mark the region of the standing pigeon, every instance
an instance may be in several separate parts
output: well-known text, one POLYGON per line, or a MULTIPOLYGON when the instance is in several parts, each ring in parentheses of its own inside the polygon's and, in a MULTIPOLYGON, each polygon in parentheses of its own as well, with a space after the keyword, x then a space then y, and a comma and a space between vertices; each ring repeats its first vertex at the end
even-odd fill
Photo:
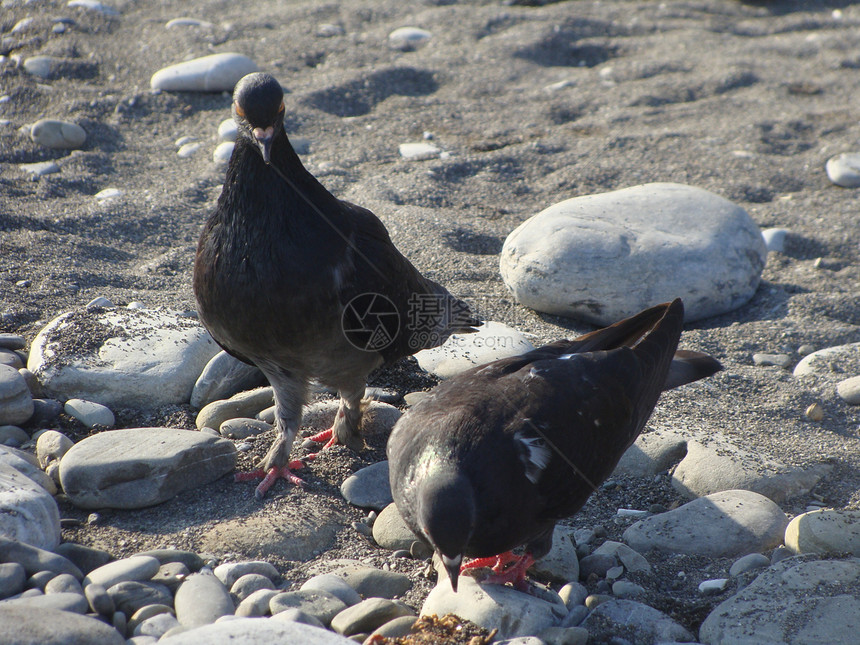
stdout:
POLYGON ((312 439, 344 444, 359 451, 364 445, 360 432, 366 377, 374 368, 443 342, 454 332, 470 332, 480 322, 463 303, 438 284, 422 276, 394 246, 382 222, 368 210, 334 197, 303 167, 284 130, 284 93, 273 76, 256 72, 241 79, 235 88, 232 108, 239 131, 219 201, 200 236, 194 267, 194 287, 200 319, 219 345, 235 357, 258 366, 273 385, 278 436, 253 476, 263 478, 255 493, 261 498, 279 476, 299 485, 303 482, 292 471, 304 463, 288 459, 298 429, 310 378, 337 389, 342 400, 332 428, 312 439))
POLYGON ((613 325, 570 340, 560 340, 516 357, 507 358, 468 370, 443 383, 397 421, 387 446, 392 494, 405 523, 432 546, 446 567, 455 592, 464 556, 480 558, 464 567, 493 565, 493 582, 512 582, 522 587, 527 567, 549 551, 556 522, 577 512, 600 483, 611 474, 620 458, 636 439, 652 412, 662 391, 709 376, 722 368, 718 362, 707 354, 677 350, 682 327, 683 304, 679 299, 647 310, 613 325), (517 558, 508 551, 525 544, 526 554, 517 558))

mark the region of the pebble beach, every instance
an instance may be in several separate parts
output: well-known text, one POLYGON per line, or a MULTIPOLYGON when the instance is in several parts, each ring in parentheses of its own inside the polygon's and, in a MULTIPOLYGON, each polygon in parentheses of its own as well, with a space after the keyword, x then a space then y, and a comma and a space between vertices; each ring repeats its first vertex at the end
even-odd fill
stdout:
MULTIPOLYGON (((0 643, 374 643, 439 642, 512 645, 853 642, 860 622, 860 244, 856 209, 860 184, 860 9, 847 2, 632 1, 490 2, 259 2, 253 10, 210 0, 178 2, 2 0, 0 16, 0 643), (285 128, 304 165, 335 195, 374 210, 409 261, 491 322, 485 328, 371 374, 367 451, 331 447, 301 471, 303 490, 280 482, 263 501, 232 475, 252 469, 274 439, 273 394, 261 373, 223 353, 198 321, 190 282, 197 237, 218 196, 237 132, 230 116, 231 90, 242 75, 259 70, 273 74, 286 90, 285 128), (683 297, 687 314, 681 348, 710 352, 725 368, 713 377, 664 393, 645 431, 581 511, 556 527, 552 551, 530 571, 529 593, 463 576, 456 595, 427 545, 410 533, 392 502, 384 444, 395 422, 437 383, 469 367, 591 330, 675 297, 683 297)), ((338 405, 335 393, 317 387, 293 455, 315 450, 303 437, 330 426, 338 405)))

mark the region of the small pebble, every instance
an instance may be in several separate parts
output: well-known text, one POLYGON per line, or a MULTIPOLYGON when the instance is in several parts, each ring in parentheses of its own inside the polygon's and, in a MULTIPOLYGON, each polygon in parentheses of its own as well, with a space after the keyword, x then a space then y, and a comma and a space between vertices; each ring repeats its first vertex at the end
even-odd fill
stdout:
POLYGON ((224 120, 218 125, 218 138, 226 142, 235 141, 237 134, 237 125, 232 117, 224 120))
POLYGON ((84 307, 88 309, 93 308, 112 308, 115 306, 113 302, 102 296, 100 296, 88 302, 84 307))
POLYGON ((24 60, 23 65, 24 70, 31 75, 46 79, 52 76, 54 70, 57 65, 57 60, 52 56, 31 56, 24 60))
POLYGON ((41 177, 60 172, 60 167, 53 161, 46 161, 44 162, 40 162, 23 164, 19 164, 19 169, 30 174, 35 178, 41 177))
POLYGON ((824 413, 823 409, 819 403, 813 403, 805 409, 805 414, 807 418, 814 422, 818 422, 822 421, 824 417, 824 413))
POLYGON ((115 424, 115 418, 113 412, 105 406, 94 402, 74 398, 68 400, 64 407, 65 412, 69 415, 77 419, 82 423, 89 428, 100 426, 108 428, 112 428, 115 424))
POLYGON ((196 142, 190 142, 184 144, 178 149, 177 154, 180 158, 189 158, 198 152, 201 148, 201 144, 196 142))
POLYGON ((41 119, 32 125, 30 129, 30 137, 33 142, 52 149, 77 149, 83 146, 86 140, 87 134, 83 128, 76 124, 52 119, 41 119))
POLYGON ((109 187, 97 192, 93 197, 100 202, 103 202, 121 197, 124 194, 122 190, 114 187, 109 187))
POLYGON ((192 18, 183 17, 170 20, 166 23, 165 28, 170 29, 180 27, 192 27, 211 28, 213 23, 192 18))
POLYGON ((441 149, 433 144, 426 142, 414 142, 410 143, 404 143, 399 145, 399 153, 402 158, 413 160, 424 160, 434 158, 439 156, 441 149))
POLYGON ((777 354, 755 353, 752 357, 754 364, 758 366, 777 366, 784 369, 788 369, 791 365, 791 357, 785 354, 777 354))
POLYGON ((826 170, 828 177, 834 184, 847 188, 853 188, 860 187, 860 153, 842 153, 827 160, 826 165, 826 170))
POLYGON ((318 25, 316 33, 317 37, 326 38, 334 37, 344 35, 345 31, 341 25, 326 23, 318 25))
POLYGON ((174 91, 197 91, 212 92, 231 91, 237 82, 246 75, 258 70, 257 66, 249 57, 236 53, 218 53, 175 64, 157 71, 151 78, 150 84, 153 90, 174 91))
POLYGON ((233 141, 225 141, 218 144, 213 153, 213 161, 217 164, 224 164, 228 163, 232 155, 235 144, 233 141))
POLYGON ((783 252, 786 238, 790 231, 784 228, 770 228, 762 230, 762 236, 768 251, 773 252, 783 252))
POLYGON ((735 561, 730 567, 729 574, 732 578, 746 572, 770 566, 770 559, 762 554, 756 553, 752 553, 744 556, 735 561))
POLYGON ((856 376, 840 381, 837 385, 837 393, 843 401, 851 405, 860 405, 860 376, 856 376))
POLYGON ((423 45, 432 38, 432 34, 428 31, 415 27, 401 27, 391 32, 388 37, 389 47, 402 51, 411 51, 423 45))
POLYGON ((728 585, 729 580, 725 578, 718 579, 711 579, 701 582, 698 586, 698 591, 704 595, 712 595, 717 594, 725 590, 728 585))

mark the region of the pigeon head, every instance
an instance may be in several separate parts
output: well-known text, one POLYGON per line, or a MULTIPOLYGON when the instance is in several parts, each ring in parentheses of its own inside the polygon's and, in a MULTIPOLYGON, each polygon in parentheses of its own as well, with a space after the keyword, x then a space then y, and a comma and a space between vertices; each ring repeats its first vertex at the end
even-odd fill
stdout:
POLYGON ((446 568, 454 591, 457 591, 459 573, 465 549, 472 535, 475 523, 476 511, 473 489, 467 478, 461 474, 440 470, 428 477, 423 483, 418 501, 418 521, 421 530, 428 539, 446 568))
POLYGON ((277 80, 271 75, 264 73, 254 73, 244 76, 237 84, 234 91, 232 109, 233 117, 237 124, 239 133, 258 146, 265 162, 269 164, 272 143, 277 133, 283 129, 284 105, 284 92, 277 80))

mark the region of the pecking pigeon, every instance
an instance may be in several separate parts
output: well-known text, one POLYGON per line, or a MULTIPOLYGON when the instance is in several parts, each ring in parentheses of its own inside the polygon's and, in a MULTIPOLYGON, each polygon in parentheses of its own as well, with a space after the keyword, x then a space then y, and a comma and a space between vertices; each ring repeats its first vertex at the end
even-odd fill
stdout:
POLYGON ((642 430, 662 391, 703 378, 722 369, 718 361, 703 353, 677 350, 684 314, 681 300, 648 309, 630 318, 572 340, 557 341, 516 357, 507 358, 463 372, 438 386, 398 421, 387 443, 391 490, 403 519, 416 535, 423 536, 441 558, 455 591, 461 567, 491 566, 496 574, 490 580, 523 586, 526 568, 549 551, 556 522, 577 512, 600 483, 604 481, 642 430), (525 544, 526 555, 514 557, 509 550, 525 544), (479 558, 467 564, 463 556, 479 558))
POLYGON ((422 276, 394 246, 382 222, 368 210, 336 198, 303 167, 284 130, 284 92, 273 76, 257 72, 241 79, 234 90, 233 115, 238 127, 238 135, 217 207, 205 225, 199 240, 194 268, 194 288, 200 319, 219 345, 239 359, 257 365, 273 386, 278 436, 253 476, 264 478, 255 492, 261 498, 279 476, 299 485, 303 482, 291 471, 304 465, 301 460, 288 461, 292 445, 297 433, 310 378, 337 389, 342 400, 332 428, 312 439, 344 444, 359 451, 364 445, 360 432, 366 376, 375 368, 424 349, 442 344, 453 332, 472 332, 479 321, 465 304, 438 284, 422 276))

